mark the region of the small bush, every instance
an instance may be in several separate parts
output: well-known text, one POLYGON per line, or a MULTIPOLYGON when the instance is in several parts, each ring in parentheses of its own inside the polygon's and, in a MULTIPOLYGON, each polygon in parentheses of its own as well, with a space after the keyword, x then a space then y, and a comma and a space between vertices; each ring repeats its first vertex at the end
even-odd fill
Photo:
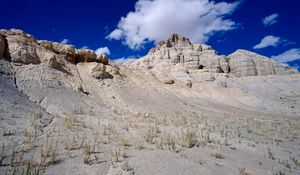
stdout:
POLYGON ((219 159, 224 159, 224 158, 223 154, 219 152, 214 152, 216 153, 211 153, 211 156, 216 158, 219 159))

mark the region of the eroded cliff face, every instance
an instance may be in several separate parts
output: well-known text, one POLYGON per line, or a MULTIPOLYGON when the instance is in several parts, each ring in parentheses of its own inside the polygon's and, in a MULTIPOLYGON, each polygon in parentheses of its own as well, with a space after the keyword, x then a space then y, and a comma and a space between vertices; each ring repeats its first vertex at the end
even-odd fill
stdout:
POLYGON ((195 43, 191 43, 188 38, 183 37, 176 34, 173 34, 168 40, 160 42, 155 48, 151 49, 147 55, 136 61, 124 64, 131 68, 144 70, 151 73, 163 82, 170 84, 170 82, 181 81, 185 82, 187 84, 205 81, 213 81, 217 79, 231 77, 258 76, 293 74, 297 73, 297 70, 282 65, 268 58, 246 50, 238 50, 228 56, 219 55, 211 46, 195 43))
POLYGON ((279 152, 280 159, 285 160, 291 156, 285 152, 297 152, 299 147, 288 147, 292 144, 299 145, 299 139, 295 139, 293 133, 299 134, 300 92, 300 75, 293 68, 285 67, 270 59, 248 51, 239 50, 228 56, 219 55, 210 46, 192 43, 186 38, 174 34, 166 41, 162 41, 145 56, 135 61, 129 61, 123 64, 116 64, 103 55, 97 56, 94 51, 86 49, 77 49, 69 45, 38 39, 20 30, 0 30, 0 108, 1 126, 0 145, 5 144, 5 155, 0 160, 0 174, 21 171, 28 166, 47 174, 108 174, 124 174, 133 172, 122 168, 127 161, 137 174, 218 174, 222 171, 233 175, 244 165, 241 159, 251 165, 250 170, 253 174, 266 174, 275 166, 284 169, 284 165, 263 156, 269 147, 279 152), (216 166, 215 159, 212 155, 216 147, 225 152, 225 159, 220 159, 222 166, 216 166), (277 147, 264 141, 271 136, 269 130, 285 142, 278 142, 277 147), (44 155, 44 149, 50 147, 48 143, 53 143, 51 148, 54 155, 44 155), (186 137, 191 131, 195 132, 190 142, 186 137), (209 161, 202 163, 195 163, 199 157, 209 161), (86 148, 97 147, 86 156, 86 148), (116 158, 120 153, 131 155, 116 158), (253 152, 252 143, 259 148, 253 152), (287 125, 295 131, 286 130, 287 125), (256 160, 263 161, 261 166, 256 160), (18 158, 11 162, 13 156, 18 158), (225 129, 228 136, 224 136, 225 129), (174 172, 174 164, 177 168, 174 172))

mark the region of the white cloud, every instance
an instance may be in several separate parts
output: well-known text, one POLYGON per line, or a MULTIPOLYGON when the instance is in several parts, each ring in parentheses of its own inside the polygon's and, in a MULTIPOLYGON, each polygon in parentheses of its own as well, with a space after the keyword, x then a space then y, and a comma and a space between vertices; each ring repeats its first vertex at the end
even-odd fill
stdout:
POLYGON ((69 44, 70 42, 70 40, 68 39, 64 39, 60 42, 63 44, 69 44))
POLYGON ((291 62, 296 60, 300 60, 300 48, 294 48, 292 49, 291 49, 283 53, 276 56, 272 56, 271 58, 277 60, 279 62, 284 63, 291 62))
POLYGON ((269 36, 265 36, 261 41, 261 42, 253 47, 255 49, 260 49, 265 48, 270 46, 274 46, 275 48, 280 42, 281 44, 281 38, 279 37, 274 36, 270 35, 269 36))
POLYGON ((280 16, 276 13, 273 14, 264 18, 262 21, 265 27, 268 26, 270 26, 278 22, 278 17, 280 16))
POLYGON ((226 31, 234 29, 238 26, 234 21, 225 18, 228 16, 237 8, 241 1, 237 1, 233 3, 221 2, 217 3, 213 1, 205 0, 139 0, 135 5, 135 12, 129 12, 126 17, 122 17, 118 24, 118 27, 110 33, 107 37, 109 39, 121 40, 132 49, 140 49, 145 43, 153 41, 156 43, 169 37, 173 32, 188 37, 195 42, 206 42, 210 36, 219 31, 226 31))
POLYGON ((95 53, 98 55, 110 55, 110 51, 108 47, 102 47, 97 49, 96 49, 95 53))
POLYGON ((89 49, 89 46, 84 46, 80 49, 89 49))
POLYGON ((106 38, 109 39, 113 39, 120 40, 122 38, 123 32, 123 31, 119 29, 116 29, 110 33, 106 38))

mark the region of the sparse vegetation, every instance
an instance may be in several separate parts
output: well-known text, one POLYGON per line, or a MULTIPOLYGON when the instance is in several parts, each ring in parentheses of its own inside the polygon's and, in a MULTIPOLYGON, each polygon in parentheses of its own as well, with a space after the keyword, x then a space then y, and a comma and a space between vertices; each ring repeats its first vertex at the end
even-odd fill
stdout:
POLYGON ((182 146, 189 148, 190 148, 196 145, 197 143, 196 131, 193 129, 187 129, 187 131, 185 132, 183 132, 183 142, 182 146))
POLYGON ((222 153, 218 152, 213 152, 215 153, 211 153, 211 156, 217 159, 224 159, 224 155, 222 153))
POLYGON ((77 137, 73 136, 72 139, 68 139, 64 140, 64 148, 67 150, 74 150, 81 149, 85 141, 84 138, 81 139, 77 137))
POLYGON ((83 147, 82 153, 83 161, 85 164, 90 164, 91 160, 91 155, 95 150, 95 145, 85 144, 83 147))
POLYGON ((123 163, 122 168, 124 171, 133 171, 133 169, 129 164, 127 160, 123 163))
POLYGON ((144 137, 145 141, 150 144, 154 144, 154 142, 155 144, 154 139, 156 135, 156 129, 154 128, 150 128, 145 132, 144 137))
POLYGON ((128 139, 124 136, 123 136, 120 141, 120 145, 125 147, 129 147, 132 145, 129 143, 129 139, 128 139))
POLYGON ((107 138, 111 138, 111 136, 114 132, 114 127, 110 124, 106 124, 108 125, 104 125, 103 134, 103 135, 109 137, 107 138))
POLYGON ((64 127, 67 129, 72 129, 75 125, 76 121, 74 117, 70 116, 67 116, 64 121, 64 127))
POLYGON ((47 136, 44 141, 44 143, 42 147, 40 152, 41 162, 42 165, 47 165, 54 164, 58 155, 58 142, 53 140, 49 142, 47 136))
POLYGON ((295 157, 291 156, 290 159, 296 166, 300 166, 300 163, 295 157))
POLYGON ((111 148, 110 151, 110 157, 111 163, 114 167, 118 161, 119 162, 121 156, 121 152, 120 148, 114 147, 116 148, 111 148))
POLYGON ((175 151, 176 151, 176 146, 175 137, 170 135, 169 133, 167 136, 167 143, 169 147, 170 150, 175 151))
POLYGON ((0 166, 1 166, 3 161, 5 158, 5 147, 4 142, 3 144, 0 151, 0 166))
POLYGON ((246 172, 246 168, 240 168, 239 171, 239 175, 248 175, 250 174, 246 172))

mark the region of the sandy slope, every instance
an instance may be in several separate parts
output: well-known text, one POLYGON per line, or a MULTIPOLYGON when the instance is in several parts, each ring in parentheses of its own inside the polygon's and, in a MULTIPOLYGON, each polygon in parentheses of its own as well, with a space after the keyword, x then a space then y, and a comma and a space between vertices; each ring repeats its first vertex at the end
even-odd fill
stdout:
POLYGON ((91 76, 89 71, 96 63, 67 64, 64 71, 55 69, 42 65, 26 65, 12 64, 1 59, 0 76, 1 80, 0 89, 1 132, 0 143, 3 147, 0 170, 0 174, 13 174, 13 170, 19 174, 24 170, 36 170, 45 174, 231 174, 275 174, 281 172, 287 174, 299 174, 300 148, 300 121, 300 75, 267 76, 234 78, 227 79, 227 88, 215 87, 212 82, 196 83, 190 88, 178 83, 168 85, 141 71, 128 69, 120 66, 120 76, 116 76, 112 79, 96 79, 91 76), (76 85, 83 85, 85 92, 76 89, 76 85))

